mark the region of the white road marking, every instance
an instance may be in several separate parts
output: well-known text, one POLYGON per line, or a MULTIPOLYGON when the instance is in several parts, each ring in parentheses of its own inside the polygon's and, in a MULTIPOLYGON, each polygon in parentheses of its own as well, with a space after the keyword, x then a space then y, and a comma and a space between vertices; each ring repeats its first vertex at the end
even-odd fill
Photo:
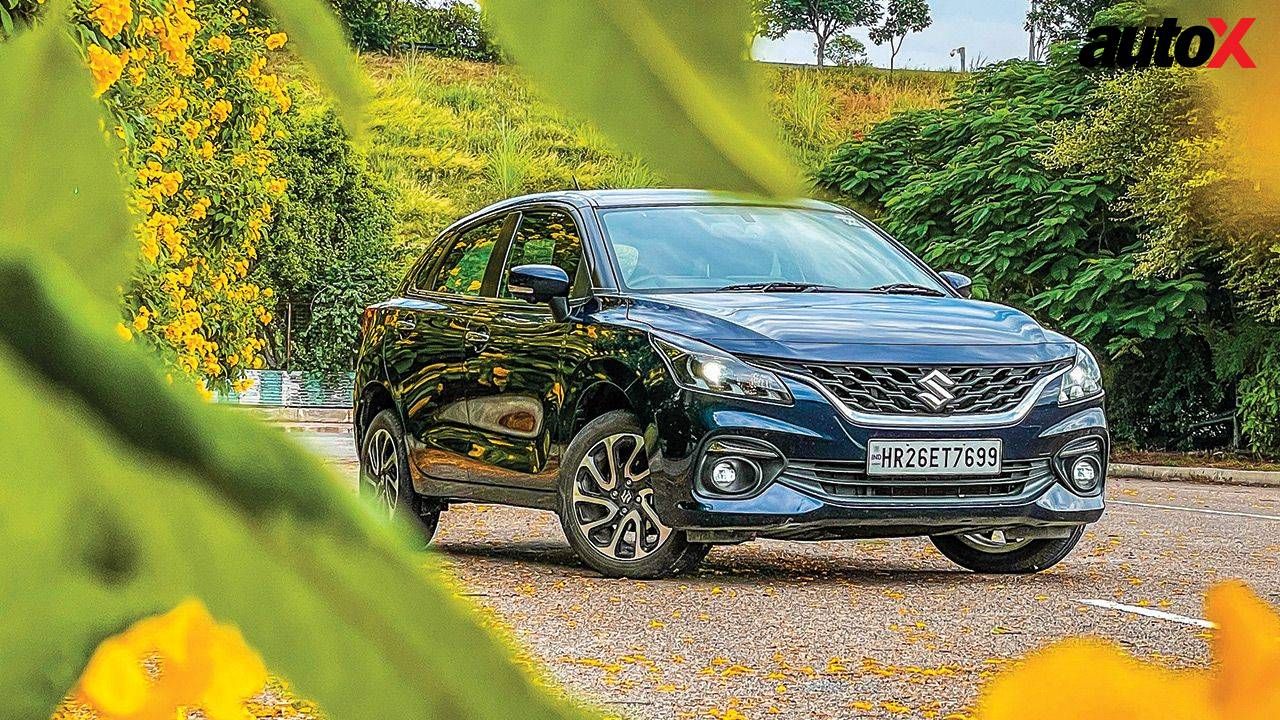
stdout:
POLYGON ((1086 605, 1135 614, 1168 621, 1205 628, 1216 628, 1215 623, 1199 618, 1190 617, 1139 606, 1128 605, 1107 600, 1091 599, 1075 599, 1076 602, 1086 605))
POLYGON ((1108 501, 1113 504, 1168 510, 1182 511, 1206 514, 1280 521, 1280 516, 1199 508, 1171 505, 1115 500, 1108 501))

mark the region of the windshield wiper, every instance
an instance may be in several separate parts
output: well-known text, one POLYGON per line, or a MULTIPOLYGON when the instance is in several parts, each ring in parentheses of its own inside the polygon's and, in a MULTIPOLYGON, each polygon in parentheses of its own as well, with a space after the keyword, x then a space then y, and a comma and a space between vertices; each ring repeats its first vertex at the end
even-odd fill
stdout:
POLYGON ((892 283, 869 288, 870 292, 890 294, 899 294, 918 295, 936 297, 945 297, 947 294, 935 288, 909 283, 892 283))
POLYGON ((813 283, 779 281, 754 283, 732 284, 718 288, 717 291, 748 291, 771 292, 808 292, 826 289, 836 289, 835 286, 813 283))

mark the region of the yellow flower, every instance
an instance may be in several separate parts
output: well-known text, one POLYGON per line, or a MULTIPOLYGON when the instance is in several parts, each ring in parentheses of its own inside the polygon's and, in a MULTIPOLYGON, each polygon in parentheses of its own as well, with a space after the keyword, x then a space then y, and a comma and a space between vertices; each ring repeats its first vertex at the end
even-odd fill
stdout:
POLYGON ((275 195, 283 194, 287 188, 287 180, 283 178, 275 178, 269 182, 267 188, 269 192, 275 195))
POLYGON ((89 14, 90 18, 96 21, 104 34, 108 37, 114 38, 118 36, 122 30, 133 18, 133 11, 129 0, 95 0, 93 9, 89 14))
POLYGON ((209 39, 208 44, 209 49, 213 51, 225 53, 230 52, 231 48, 231 38, 225 34, 220 34, 209 39))
POLYGON ((265 41, 267 48, 271 50, 277 50, 285 45, 288 39, 287 34, 282 32, 269 35, 265 41))
POLYGON ((133 339, 133 335, 129 328, 124 325, 123 322, 117 322, 115 329, 117 334, 125 343, 133 339))
POLYGON ((143 238, 140 247, 140 253, 143 258, 149 262, 154 263, 159 254, 159 245, 156 241, 153 235, 148 235, 143 238))
POLYGON ((980 700, 976 717, 980 720, 1011 720, 1032 717, 1047 720, 1261 720, 1280 717, 1280 616, 1242 584, 1235 582, 1217 585, 1208 592, 1205 605, 1206 614, 1219 628, 1211 643, 1214 664, 1211 670, 1174 670, 1133 658, 1116 646, 1097 640, 1070 639, 1039 651, 990 683, 980 700), (1088 668, 1088 684, 1062 684, 1053 695, 1043 692, 1043 678, 1077 676, 1081 668, 1088 668))
POLYGON ((88 47, 89 65, 95 84, 95 97, 101 96, 108 89, 115 84, 121 75, 127 59, 127 54, 118 56, 94 43, 88 47))
POLYGON ((211 201, 207 198, 201 198, 192 206, 190 214, 191 218, 197 220, 201 220, 207 218, 207 210, 211 205, 211 201))
POLYGON ((195 120, 187 120, 181 127, 182 132, 191 140, 195 140, 199 135, 203 128, 199 122, 195 120))
POLYGON ((211 105, 210 114, 216 122, 221 123, 226 121, 233 109, 232 103, 224 99, 220 99, 211 105))
MULTIPOLYGON (((232 707, 225 707, 215 716, 213 710, 207 710, 207 714, 215 718, 219 717, 232 718, 236 720, 242 720, 246 717, 242 708, 232 707)), ((206 402, 212 402, 214 399, 214 394, 207 386, 203 380, 196 387, 198 395, 206 402)), ((248 696, 252 697, 252 693, 248 696)))
POLYGON ((143 307, 133 320, 133 329, 138 332, 142 332, 148 329, 150 322, 150 316, 145 307, 143 307))

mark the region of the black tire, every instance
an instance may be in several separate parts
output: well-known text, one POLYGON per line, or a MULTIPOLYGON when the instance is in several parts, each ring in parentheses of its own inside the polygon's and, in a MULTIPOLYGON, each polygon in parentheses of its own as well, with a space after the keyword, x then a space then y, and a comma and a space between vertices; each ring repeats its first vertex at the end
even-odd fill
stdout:
POLYGON ((1033 539, 1012 549, 1000 550, 984 550, 956 535, 934 536, 930 538, 937 549, 946 557, 958 565, 974 572, 986 574, 1028 574, 1043 571, 1055 565, 1067 556, 1076 545, 1083 534, 1084 525, 1075 527, 1068 537, 1033 539))
POLYGON ((575 436, 566 449, 560 471, 559 516, 568 542, 582 561, 605 576, 619 578, 652 579, 674 576, 692 570, 710 550, 707 544, 689 542, 685 532, 668 528, 657 522, 652 507, 652 490, 647 481, 648 459, 643 446, 643 430, 634 415, 626 411, 612 411, 592 420, 575 436), (612 494, 601 485, 584 465, 590 452, 592 467, 598 468, 597 458, 607 463, 610 456, 619 459, 608 468, 616 493, 612 494), (626 551, 627 536, 633 538, 630 558, 626 551), (600 517, 588 517, 593 508, 600 508, 600 517), (617 518, 616 523, 609 523, 605 516, 617 518), (600 502, 613 503, 612 511, 600 502), (598 520, 605 524, 590 528, 598 520))
POLYGON ((359 494, 384 512, 388 518, 398 518, 418 530, 424 547, 431 541, 437 529, 442 506, 438 501, 418 495, 414 490, 410 473, 403 427, 397 413, 389 409, 380 412, 373 418, 365 432, 359 454, 360 460, 359 494), (392 453, 393 462, 387 463, 388 452, 392 453))

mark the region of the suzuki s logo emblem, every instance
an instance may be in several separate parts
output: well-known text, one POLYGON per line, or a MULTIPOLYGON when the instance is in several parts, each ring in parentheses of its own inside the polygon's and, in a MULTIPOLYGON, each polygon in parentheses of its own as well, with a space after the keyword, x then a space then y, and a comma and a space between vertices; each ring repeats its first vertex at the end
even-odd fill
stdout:
POLYGON ((917 397, 928 405, 933 410, 940 410, 957 397, 948 389, 957 384, 954 380, 939 370, 934 370, 917 382, 920 386, 924 388, 923 392, 918 393, 917 397))

